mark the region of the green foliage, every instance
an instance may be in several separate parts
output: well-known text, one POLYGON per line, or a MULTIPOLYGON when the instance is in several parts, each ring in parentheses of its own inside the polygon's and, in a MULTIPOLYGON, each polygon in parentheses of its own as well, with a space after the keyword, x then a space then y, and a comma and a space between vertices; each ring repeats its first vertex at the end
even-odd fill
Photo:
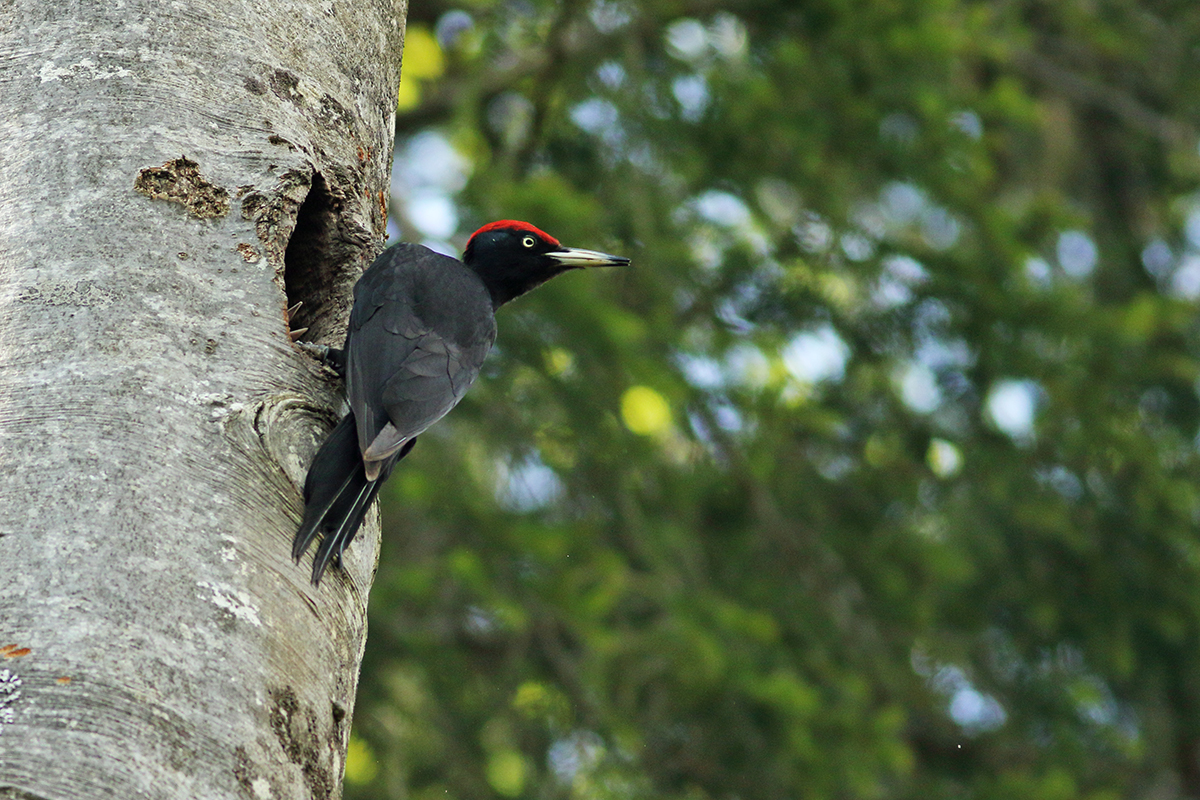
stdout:
POLYGON ((397 124, 400 166, 439 153, 444 175, 405 177, 393 212, 407 239, 442 237, 420 203, 450 200, 460 222, 443 246, 455 250, 478 222, 526 218, 570 244, 629 255, 633 268, 566 275, 501 312, 499 347, 463 405, 427 434, 387 487, 383 559, 377 581, 346 796, 435 798, 1092 798, 1200 795, 1200 457, 1200 326, 1200 167, 1194 123, 1200 103, 1200 5, 1124 0, 747 0, 719 9, 708 2, 526 1, 412 8, 431 71, 397 124))

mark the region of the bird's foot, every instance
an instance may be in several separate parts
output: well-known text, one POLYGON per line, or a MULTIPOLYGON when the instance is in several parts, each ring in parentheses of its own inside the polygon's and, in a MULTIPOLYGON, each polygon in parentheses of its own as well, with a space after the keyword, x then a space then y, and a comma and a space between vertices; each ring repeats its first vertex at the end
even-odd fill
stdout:
POLYGON ((344 351, 340 349, 308 342, 298 341, 294 343, 312 357, 324 365, 331 368, 340 375, 344 377, 345 368, 344 351))
POLYGON ((300 341, 296 341, 295 344, 306 353, 323 364, 328 364, 328 359, 331 348, 325 345, 321 345, 309 342, 300 341))

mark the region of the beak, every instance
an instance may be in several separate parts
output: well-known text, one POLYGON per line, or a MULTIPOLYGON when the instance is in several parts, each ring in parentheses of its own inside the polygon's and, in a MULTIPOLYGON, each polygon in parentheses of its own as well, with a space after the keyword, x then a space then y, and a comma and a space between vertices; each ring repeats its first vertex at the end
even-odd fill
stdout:
POLYGON ((560 250, 548 252, 546 255, 565 268, 580 268, 610 266, 624 266, 630 264, 630 259, 624 257, 611 255, 591 250, 571 248, 565 248, 560 250))

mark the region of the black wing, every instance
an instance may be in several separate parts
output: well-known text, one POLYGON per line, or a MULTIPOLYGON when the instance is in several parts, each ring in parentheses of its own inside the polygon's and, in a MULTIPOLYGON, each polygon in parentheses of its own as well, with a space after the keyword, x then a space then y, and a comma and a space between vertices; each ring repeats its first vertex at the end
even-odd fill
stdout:
POLYGON ((409 452, 417 435, 448 412, 460 400, 474 380, 495 338, 493 307, 483 282, 461 263, 415 245, 398 245, 381 255, 355 286, 355 301, 344 351, 346 384, 351 410, 318 450, 304 486, 305 518, 293 542, 293 557, 298 560, 318 534, 324 537, 313 560, 312 582, 317 585, 330 562, 337 562, 355 535, 363 517, 396 463, 409 452), (377 459, 364 461, 364 452, 378 444, 377 459))
POLYGON ((386 251, 364 274, 357 285, 346 345, 346 381, 349 404, 356 418, 359 450, 368 456, 368 476, 372 461, 381 462, 450 411, 461 399, 476 377, 496 335, 492 304, 484 283, 460 262, 418 245, 400 244, 386 251))

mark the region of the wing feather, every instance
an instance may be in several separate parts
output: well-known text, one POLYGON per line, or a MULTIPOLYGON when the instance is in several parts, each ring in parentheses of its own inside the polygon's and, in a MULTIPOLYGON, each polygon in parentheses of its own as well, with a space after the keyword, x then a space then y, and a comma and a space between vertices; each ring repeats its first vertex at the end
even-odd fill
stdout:
POLYGON ((356 288, 346 347, 348 398, 356 419, 360 453, 366 451, 390 422, 387 438, 389 450, 418 435, 452 409, 459 402, 475 379, 496 335, 491 298, 479 277, 459 262, 417 245, 406 245, 390 249, 363 276, 356 288))

